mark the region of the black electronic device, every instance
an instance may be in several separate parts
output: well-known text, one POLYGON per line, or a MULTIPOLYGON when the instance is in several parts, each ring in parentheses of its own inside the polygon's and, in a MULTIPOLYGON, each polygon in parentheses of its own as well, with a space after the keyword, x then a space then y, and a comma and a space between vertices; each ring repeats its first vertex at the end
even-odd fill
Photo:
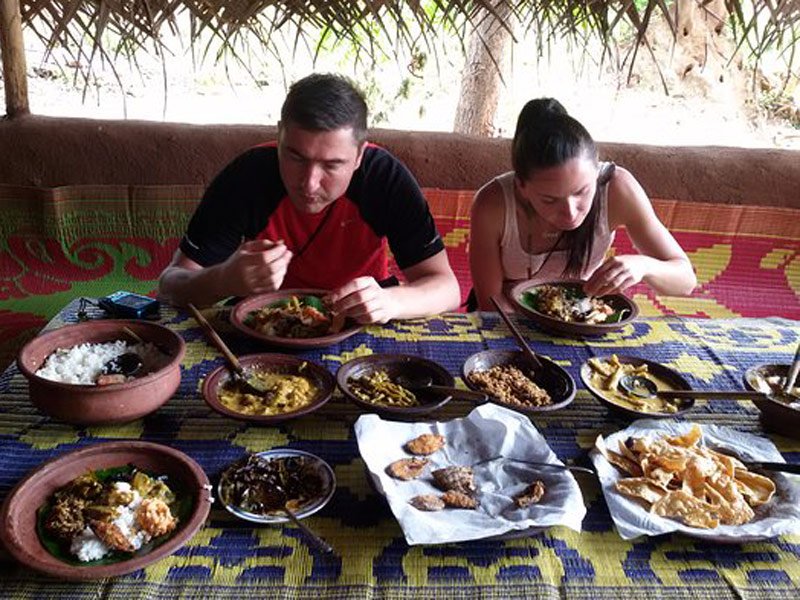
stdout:
POLYGON ((159 312, 160 304, 156 299, 126 291, 118 291, 98 300, 98 306, 106 311, 113 316, 125 318, 134 318, 143 319, 157 317, 159 312))

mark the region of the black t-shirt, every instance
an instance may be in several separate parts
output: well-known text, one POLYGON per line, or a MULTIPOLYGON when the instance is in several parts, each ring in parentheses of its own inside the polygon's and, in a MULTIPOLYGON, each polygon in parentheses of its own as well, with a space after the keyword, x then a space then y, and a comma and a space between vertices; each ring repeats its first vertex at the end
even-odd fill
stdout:
MULTIPOLYGON (((266 229, 270 219, 282 202, 289 203, 279 172, 277 149, 273 144, 250 149, 235 159, 212 181, 189 224, 187 232, 180 244, 180 249, 189 258, 202 266, 209 266, 226 260, 244 240, 255 239, 266 229)), ((360 167, 355 171, 342 201, 353 203, 364 226, 370 228, 378 238, 386 238, 400 269, 411 267, 443 250, 444 246, 418 184, 405 166, 386 150, 376 146, 367 145, 360 167)))

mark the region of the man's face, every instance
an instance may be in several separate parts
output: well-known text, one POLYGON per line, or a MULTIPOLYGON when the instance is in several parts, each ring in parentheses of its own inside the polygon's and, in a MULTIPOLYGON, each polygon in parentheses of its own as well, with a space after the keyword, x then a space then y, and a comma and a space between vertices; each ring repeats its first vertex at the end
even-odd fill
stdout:
POLYGON ((288 197, 297 210, 308 213, 318 213, 344 194, 348 187, 354 172, 360 165, 365 144, 357 142, 350 127, 329 131, 312 131, 303 129, 291 123, 281 123, 279 127, 278 140, 278 151, 280 174, 288 193, 288 197))

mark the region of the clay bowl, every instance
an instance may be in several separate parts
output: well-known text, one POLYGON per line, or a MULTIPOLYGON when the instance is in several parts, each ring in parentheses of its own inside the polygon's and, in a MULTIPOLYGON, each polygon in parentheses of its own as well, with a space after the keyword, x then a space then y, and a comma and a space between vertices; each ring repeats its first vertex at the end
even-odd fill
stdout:
MULTIPOLYGON (((761 413, 761 420, 766 428, 789 437, 800 438, 800 398, 797 398, 795 406, 774 397, 770 397, 755 404, 761 413)), ((745 386, 752 391, 771 392, 770 386, 766 382, 764 378, 778 376, 782 382, 787 375, 790 364, 763 364, 751 368, 746 371, 743 378, 745 386)))
POLYGON ((576 391, 576 385, 570 374, 564 369, 552 361, 538 354, 537 355, 543 366, 533 370, 525 355, 521 351, 513 350, 485 350, 468 357, 463 366, 463 378, 466 385, 475 391, 483 391, 468 380, 470 374, 488 370, 497 365, 514 365, 519 369, 535 383, 549 393, 553 402, 551 404, 539 407, 525 407, 506 403, 495 397, 490 396, 492 402, 524 414, 531 415, 562 409, 573 401, 576 391))
POLYGON ((211 502, 211 487, 205 473, 195 461, 177 450, 157 444, 138 441, 123 441, 97 444, 74 451, 46 462, 29 474, 12 489, 0 510, 0 539, 13 557, 22 564, 59 579, 86 580, 118 576, 135 571, 173 553, 185 544, 203 524, 208 515, 211 502), (188 494, 191 499, 190 515, 180 522, 175 532, 162 544, 132 555, 129 559, 109 564, 86 563, 70 564, 51 554, 43 545, 37 533, 37 512, 57 489, 89 471, 124 466, 130 464, 154 475, 165 475, 178 494, 188 494))
POLYGON ((344 364, 338 369, 336 376, 337 383, 345 396, 364 409, 386 416, 400 418, 412 418, 430 413, 447 404, 452 397, 438 392, 426 393, 422 391, 414 391, 421 405, 405 407, 374 404, 361 399, 354 394, 350 384, 351 380, 369 376, 378 371, 385 371, 390 379, 396 382, 399 378, 414 381, 426 381, 431 384, 451 387, 455 385, 454 377, 442 366, 430 360, 413 355, 393 354, 375 354, 354 359, 344 364))
POLYGON ((216 369, 205 378, 202 389, 203 396, 207 404, 218 413, 236 419, 261 424, 274 424, 301 416, 315 411, 327 402, 335 389, 335 381, 333 375, 325 368, 317 364, 294 356, 274 353, 239 356, 239 360, 245 372, 255 370, 297 375, 308 378, 318 390, 310 404, 304 406, 294 411, 272 415, 251 415, 238 412, 224 405, 219 399, 220 390, 230 378, 230 370, 224 365, 216 369))
POLYGON ((249 326, 246 322, 250 313, 257 310, 274 304, 294 296, 315 296, 322 297, 330 293, 326 290, 316 289, 290 289, 248 297, 242 300, 233 308, 230 317, 230 321, 235 328, 247 336, 274 346, 289 348, 306 349, 326 347, 337 343, 361 331, 361 326, 348 321, 341 331, 314 338, 293 338, 274 336, 261 333, 249 326))
POLYGON ((28 380, 30 400, 40 411, 61 421, 78 425, 97 425, 129 422, 155 411, 173 395, 181 381, 180 364, 185 352, 185 343, 180 335, 159 324, 137 320, 97 320, 66 326, 40 334, 21 349, 17 361, 18 368, 28 380), (146 342, 152 343, 167 356, 165 364, 156 370, 122 383, 102 386, 73 384, 52 381, 34 374, 57 348, 70 348, 82 343, 101 343, 119 340, 136 342, 123 328, 128 329, 146 342))
MULTIPOLYGON (((682 415, 692 409, 695 403, 695 399, 685 399, 681 401, 680 408, 675 412, 647 412, 624 406, 610 399, 604 391, 593 383, 591 379, 592 369, 588 361, 583 363, 580 370, 581 380, 588 391, 603 404, 616 414, 629 418, 670 418, 682 415)), ((617 355, 620 363, 629 364, 636 366, 647 365, 648 372, 667 383, 673 390, 688 390, 692 388, 685 378, 677 372, 659 363, 631 356, 617 355)), ((609 357, 597 357, 603 359, 609 357)))
POLYGON ((604 323, 592 324, 576 322, 566 322, 535 310, 523 302, 523 295, 545 285, 555 285, 576 288, 581 286, 581 282, 569 281, 559 281, 534 284, 529 281, 524 281, 515 285, 510 292, 510 298, 518 310, 525 314, 541 329, 554 334, 583 337, 584 336, 598 336, 619 330, 636 319, 639 313, 638 305, 629 298, 621 294, 615 294, 601 297, 616 311, 626 310, 626 314, 620 321, 613 323, 604 323))

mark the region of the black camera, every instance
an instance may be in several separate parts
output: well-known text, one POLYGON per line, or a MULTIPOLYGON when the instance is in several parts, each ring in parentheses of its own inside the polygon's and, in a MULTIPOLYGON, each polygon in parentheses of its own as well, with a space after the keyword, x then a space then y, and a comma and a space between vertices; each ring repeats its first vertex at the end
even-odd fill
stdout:
POLYGON ((158 301, 149 297, 125 291, 118 291, 98 300, 98 306, 106 311, 110 314, 116 317, 143 319, 157 317, 159 312, 160 304, 158 301))

